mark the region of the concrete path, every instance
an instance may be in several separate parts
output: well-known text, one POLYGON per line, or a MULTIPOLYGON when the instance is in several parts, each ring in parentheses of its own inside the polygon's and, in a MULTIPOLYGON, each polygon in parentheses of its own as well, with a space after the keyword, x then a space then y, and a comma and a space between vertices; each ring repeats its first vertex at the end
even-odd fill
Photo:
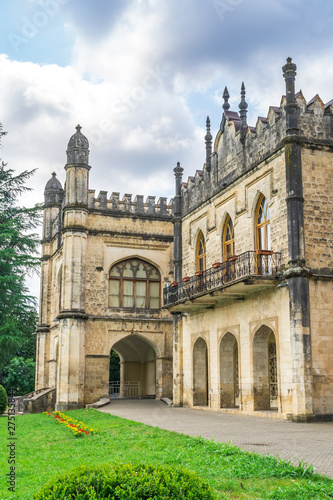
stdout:
POLYGON ((317 472, 333 478, 333 422, 329 422, 309 424, 299 424, 275 419, 184 408, 168 407, 165 403, 155 400, 114 400, 109 404, 100 409, 100 411, 171 431, 177 432, 193 436, 201 436, 208 439, 212 438, 217 442, 229 442, 246 450, 280 457, 298 465, 299 460, 304 460, 308 465, 312 464, 317 472))

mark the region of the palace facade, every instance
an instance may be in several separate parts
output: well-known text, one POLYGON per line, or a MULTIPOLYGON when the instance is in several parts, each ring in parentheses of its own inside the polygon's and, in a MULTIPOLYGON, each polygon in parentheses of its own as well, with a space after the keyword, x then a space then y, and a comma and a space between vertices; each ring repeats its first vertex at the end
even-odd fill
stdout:
POLYGON ((278 107, 270 106, 267 117, 259 117, 255 127, 247 125, 247 107, 244 84, 242 84, 239 112, 230 111, 228 89, 224 91, 223 118, 213 145, 209 117, 207 121, 205 166, 183 183, 180 164, 174 169, 176 180, 174 235, 175 281, 165 291, 165 305, 174 317, 174 404, 236 412, 253 413, 299 421, 333 417, 333 181, 333 100, 325 104, 317 95, 307 103, 301 91, 295 94, 296 66, 289 57, 283 70, 287 91, 278 107))
POLYGON ((155 197, 150 196, 145 200, 139 195, 132 201, 132 195, 126 193, 121 201, 116 191, 109 195, 102 190, 96 198, 95 191, 89 189, 89 146, 87 138, 81 133, 81 126, 76 126, 77 131, 68 142, 65 189, 53 173, 45 188, 42 252, 40 314, 37 338, 36 391, 52 387, 56 393, 56 410, 79 408, 109 396, 109 376, 110 354, 113 349, 120 357, 120 396, 155 397, 172 397, 172 320, 168 311, 162 309, 162 287, 172 280, 172 208, 164 197, 155 202, 155 197))
POLYGON ((266 117, 258 117, 255 127, 248 126, 245 87, 242 83, 239 112, 230 111, 229 92, 225 88, 222 121, 213 143, 208 117, 205 139, 206 161, 203 168, 183 182, 181 165, 175 167, 176 193, 173 200, 137 197, 126 194, 121 201, 118 193, 96 192, 89 188, 89 144, 79 127, 68 143, 65 187, 53 175, 45 187, 40 312, 37 345, 36 390, 51 389, 56 393, 56 409, 63 410, 82 407, 109 395, 109 367, 111 350, 119 355, 121 396, 129 395, 124 388, 135 385, 138 397, 173 397, 173 404, 229 412, 239 412, 302 421, 333 418, 333 99, 326 104, 317 95, 307 103, 301 91, 295 94, 296 66, 289 57, 283 68, 286 90, 279 106, 271 106, 266 117))

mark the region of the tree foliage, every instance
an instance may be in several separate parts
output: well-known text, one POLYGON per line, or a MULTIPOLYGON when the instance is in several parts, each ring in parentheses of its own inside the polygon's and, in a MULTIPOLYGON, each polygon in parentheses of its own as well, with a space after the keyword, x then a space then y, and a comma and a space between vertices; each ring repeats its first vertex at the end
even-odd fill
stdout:
POLYGON ((111 350, 110 361, 109 380, 112 381, 120 381, 120 362, 119 355, 113 350, 111 350))
POLYGON ((24 359, 23 357, 13 357, 3 370, 3 376, 2 383, 7 392, 7 393, 12 392, 16 396, 24 395, 30 392, 34 391, 35 385, 35 361, 31 358, 24 359))
MULTIPOLYGON (((0 159, 0 349, 1 353, 0 362, 0 369, 4 367, 15 353, 22 347, 22 338, 30 321, 36 306, 36 300, 29 295, 25 282, 25 275, 37 270, 40 262, 37 257, 39 238, 37 234, 33 232, 40 222, 41 209, 37 205, 32 208, 19 207, 17 203, 20 196, 31 189, 25 185, 35 171, 25 171, 16 175, 13 170, 8 168, 4 162, 0 159)), ((0 123, 0 141, 4 133, 0 123)))

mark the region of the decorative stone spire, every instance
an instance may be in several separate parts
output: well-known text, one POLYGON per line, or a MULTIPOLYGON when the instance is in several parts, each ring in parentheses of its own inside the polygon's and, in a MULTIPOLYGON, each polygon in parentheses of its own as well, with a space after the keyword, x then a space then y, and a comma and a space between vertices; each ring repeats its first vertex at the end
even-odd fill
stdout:
POLYGON ((247 111, 248 105, 245 100, 245 96, 246 94, 244 82, 242 82, 241 89, 241 101, 239 105, 240 113, 241 126, 240 131, 240 139, 242 143, 244 143, 247 129, 247 111))
POLYGON ((230 97, 227 87, 225 86, 224 92, 223 93, 223 97, 224 101, 223 106, 222 105, 224 111, 225 111, 229 110, 230 106, 229 102, 228 101, 230 97))
POLYGON ((180 162, 177 162, 177 166, 173 169, 176 178, 178 177, 182 177, 182 174, 184 170, 180 165, 180 162))
POLYGON ((211 125, 209 116, 207 116, 206 123, 206 133, 205 137, 206 151, 206 168, 209 173, 211 169, 211 163, 212 143, 212 136, 210 132, 210 125, 211 125))
POLYGON ((296 64, 292 63, 292 58, 288 57, 287 60, 287 64, 284 65, 282 69, 286 84, 286 104, 285 108, 286 114, 286 131, 287 135, 293 135, 299 133, 298 124, 298 119, 297 112, 298 106, 295 97, 295 84, 296 68, 297 70, 296 64))
POLYGON ((177 162, 177 166, 174 168, 175 182, 175 188, 174 209, 174 215, 176 216, 180 216, 181 214, 181 189, 182 177, 184 169, 180 166, 180 162, 177 162))
POLYGON ((77 132, 71 137, 68 144, 67 153, 67 164, 80 164, 89 165, 89 144, 88 140, 81 132, 81 126, 77 124, 76 128, 77 132))
POLYGON ((287 60, 287 64, 284 65, 282 69, 283 71, 283 75, 285 79, 286 83, 286 99, 287 103, 290 103, 295 101, 295 84, 296 68, 296 64, 292 63, 292 58, 288 57, 287 60))
POLYGON ((224 102, 222 106, 223 110, 222 118, 220 126, 221 133, 222 132, 224 131, 224 127, 226 122, 226 118, 225 113, 229 110, 230 106, 228 100, 230 96, 227 88, 226 85, 224 89, 223 96, 224 102))

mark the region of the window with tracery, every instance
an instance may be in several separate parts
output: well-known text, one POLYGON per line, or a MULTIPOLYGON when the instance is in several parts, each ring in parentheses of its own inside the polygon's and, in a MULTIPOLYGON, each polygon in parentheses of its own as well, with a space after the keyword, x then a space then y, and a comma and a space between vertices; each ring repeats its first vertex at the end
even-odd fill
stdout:
POLYGON ((223 259, 224 261, 235 254, 234 237, 234 229, 231 217, 230 218, 229 214, 224 225, 222 243, 222 253, 223 259))
POLYGON ((140 259, 134 258, 119 262, 112 267, 109 274, 109 307, 135 308, 142 309, 160 309, 160 274, 156 267, 140 259))
POLYGON ((197 242, 196 255, 196 270, 199 271, 204 271, 206 268, 206 249, 205 240, 202 232, 200 232, 198 238, 197 242))
POLYGON ((270 214, 268 204, 266 199, 262 194, 258 202, 256 213, 256 248, 264 250, 271 250, 270 220, 270 214))

